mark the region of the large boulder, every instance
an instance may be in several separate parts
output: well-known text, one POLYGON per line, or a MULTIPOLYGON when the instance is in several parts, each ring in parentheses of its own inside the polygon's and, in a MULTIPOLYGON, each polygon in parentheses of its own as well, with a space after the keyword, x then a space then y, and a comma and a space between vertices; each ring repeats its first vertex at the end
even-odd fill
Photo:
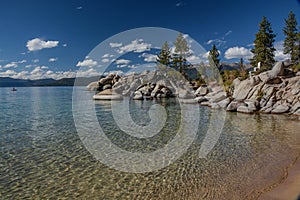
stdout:
POLYGON ((138 91, 137 91, 133 93, 135 94, 134 95, 132 99, 135 100, 144 100, 144 98, 142 92, 138 91))
POLYGON ((205 86, 201 86, 195 91, 195 95, 198 96, 206 96, 204 95, 208 94, 209 91, 207 87, 205 86))
POLYGON ((226 111, 232 112, 237 111, 237 108, 241 106, 246 106, 246 105, 243 101, 239 101, 235 100, 233 101, 227 106, 226 111))
POLYGON ((281 81, 280 80, 276 78, 280 76, 284 76, 284 66, 283 62, 277 62, 272 69, 272 70, 267 71, 260 74, 259 73, 259 77, 264 83, 273 84, 278 84, 276 83, 281 81))
POLYGON ((247 79, 243 81, 241 81, 239 85, 235 87, 233 95, 233 98, 237 100, 242 100, 246 99, 246 98, 251 90, 253 86, 251 84, 251 80, 247 79))
POLYGON ((288 105, 284 104, 281 104, 277 106, 271 111, 272 114, 276 114, 287 113, 289 111, 290 107, 288 105))
POLYGON ((87 86, 87 90, 91 91, 95 91, 99 89, 98 81, 94 81, 96 82, 92 82, 87 86))
POLYGON ((243 105, 242 105, 237 108, 237 112, 246 113, 250 113, 248 114, 254 113, 254 110, 247 106, 243 105))
POLYGON ((227 108, 227 107, 231 101, 231 99, 229 98, 227 98, 219 102, 218 103, 219 106, 224 109, 227 108))
POLYGON ((112 89, 108 89, 103 91, 102 91, 93 96, 93 99, 96 100, 121 100, 123 99, 122 95, 121 95, 114 93, 112 89))

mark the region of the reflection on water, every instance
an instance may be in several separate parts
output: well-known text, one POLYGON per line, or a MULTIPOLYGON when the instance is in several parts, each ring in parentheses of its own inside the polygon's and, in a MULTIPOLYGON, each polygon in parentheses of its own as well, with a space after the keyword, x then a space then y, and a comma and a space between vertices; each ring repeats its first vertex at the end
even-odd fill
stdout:
MULTIPOLYGON (((92 157, 82 144, 76 132, 72 116, 72 88, 65 87, 61 88, 20 88, 17 93, 11 93, 8 87, 0 89, 0 198, 9 199, 39 198, 44 199, 52 198, 83 199, 252 199, 258 196, 261 190, 279 181, 284 175, 283 169, 291 163, 300 152, 299 120, 288 116, 274 115, 248 115, 236 113, 228 113, 222 134, 217 144, 204 160, 199 158, 199 148, 204 138, 212 112, 221 112, 216 110, 211 110, 205 107, 200 107, 201 118, 197 138, 187 152, 175 162, 167 167, 157 171, 139 174, 121 172, 107 167, 92 157)), ((178 105, 171 100, 164 100, 161 104, 165 106, 168 114, 174 120, 168 120, 165 130, 157 136, 160 142, 152 144, 153 138, 142 140, 130 138, 121 132, 112 120, 110 102, 96 102, 95 107, 99 122, 104 128, 108 136, 115 144, 128 149, 134 149, 138 151, 150 151, 162 146, 174 137, 172 130, 179 126, 176 122, 179 115, 178 105)), ((152 104, 158 102, 134 102, 130 105, 132 118, 139 123, 146 123, 148 118, 147 111, 152 104)))

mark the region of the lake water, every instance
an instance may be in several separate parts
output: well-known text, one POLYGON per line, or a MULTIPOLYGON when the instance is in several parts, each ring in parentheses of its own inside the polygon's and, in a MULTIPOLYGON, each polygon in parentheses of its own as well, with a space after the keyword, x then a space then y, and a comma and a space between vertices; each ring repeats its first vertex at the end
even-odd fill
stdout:
MULTIPOLYGON (((145 173, 132 173, 124 172, 110 168, 99 161, 86 149, 77 133, 73 118, 72 105, 72 87, 33 87, 31 88, 18 88, 18 92, 12 92, 10 88, 0 88, 0 199, 168 199, 256 199, 261 193, 270 189, 284 179, 286 175, 286 170, 300 154, 300 128, 299 119, 294 117, 281 115, 250 115, 235 113, 227 113, 223 130, 217 143, 205 158, 199 158, 199 148, 206 132, 211 114, 218 114, 219 110, 212 110, 206 107, 200 107, 200 121, 196 139, 187 151, 178 159, 165 168, 145 173)), ((127 150, 134 149, 141 151, 152 151, 163 146, 174 137, 173 129, 177 127, 176 121, 169 121, 163 131, 163 137, 152 144, 151 139, 144 142, 138 139, 128 140, 128 136, 120 131, 112 119, 110 102, 95 102, 95 108, 98 120, 110 139, 115 144, 127 150)), ((142 124, 149 120, 147 109, 152 105, 157 103, 165 107, 168 114, 176 119, 178 115, 178 105, 172 100, 165 100, 160 102, 151 101, 137 102, 131 101, 130 105, 133 119, 142 124)), ((81 88, 82 92, 89 97, 93 94, 81 88)), ((199 105, 189 105, 192 109, 199 105)))

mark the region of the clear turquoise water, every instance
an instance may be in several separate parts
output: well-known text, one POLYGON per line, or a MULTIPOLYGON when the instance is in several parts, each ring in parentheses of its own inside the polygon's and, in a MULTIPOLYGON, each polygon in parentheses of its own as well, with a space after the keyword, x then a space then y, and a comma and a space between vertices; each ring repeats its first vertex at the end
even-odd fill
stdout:
MULTIPOLYGON (((0 88, 0 199, 254 199, 259 196, 260 192, 272 185, 278 183, 284 176, 284 170, 300 153, 300 131, 299 119, 288 116, 274 115, 249 115, 234 113, 228 113, 223 131, 217 144, 206 159, 200 159, 198 155, 199 147, 203 138, 203 134, 207 129, 207 122, 211 113, 220 111, 201 107, 201 120, 197 138, 186 154, 169 166, 157 171, 139 174, 121 172, 110 168, 98 161, 86 150, 77 134, 72 115, 72 87, 36 87, 32 88, 18 88, 18 92, 12 92, 10 88, 0 88)), ((137 139, 127 143, 126 136, 112 123, 110 104, 97 102, 95 106, 99 122, 105 129, 109 138, 116 144, 126 149, 136 148, 141 144, 137 139)), ((147 109, 154 103, 160 103, 166 107, 169 114, 176 118, 178 114, 178 106, 170 100, 160 102, 147 101, 143 105, 137 101, 131 104, 133 117, 138 123, 141 118, 147 120, 147 109)), ((149 149, 140 147, 139 151, 150 151, 161 146, 173 136, 172 129, 177 124, 171 121, 166 127, 164 136, 161 141, 155 144, 144 143, 149 149)), ((93 95, 87 91, 86 95, 93 95)))

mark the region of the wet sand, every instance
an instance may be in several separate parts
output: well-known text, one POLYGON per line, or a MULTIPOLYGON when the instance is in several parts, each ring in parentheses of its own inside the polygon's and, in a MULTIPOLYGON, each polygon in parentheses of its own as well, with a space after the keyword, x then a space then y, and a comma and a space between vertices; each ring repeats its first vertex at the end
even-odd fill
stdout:
POLYGON ((298 159, 292 164, 286 168, 285 175, 284 179, 277 185, 274 185, 268 188, 266 192, 261 195, 259 199, 262 200, 300 200, 300 159, 298 156, 298 159))

